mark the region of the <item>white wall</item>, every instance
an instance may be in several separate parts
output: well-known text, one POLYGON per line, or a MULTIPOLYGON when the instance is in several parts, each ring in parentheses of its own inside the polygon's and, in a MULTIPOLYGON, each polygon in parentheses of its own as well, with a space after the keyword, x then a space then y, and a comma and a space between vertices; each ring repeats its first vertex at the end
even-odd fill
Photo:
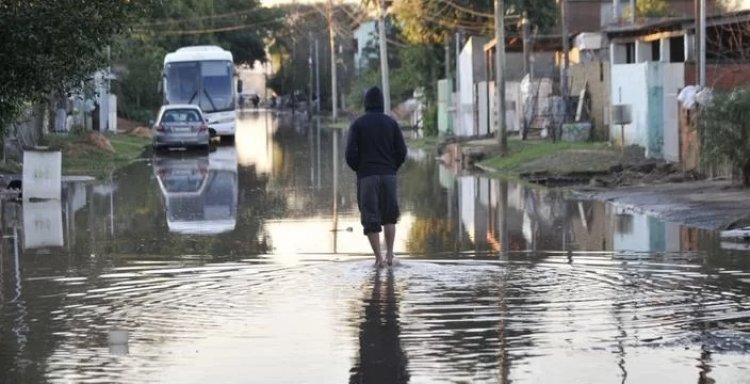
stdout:
POLYGON ((664 141, 663 154, 666 161, 679 162, 680 158, 679 147, 679 108, 677 98, 678 93, 685 85, 684 81, 685 77, 685 68, 684 63, 663 63, 662 76, 664 97, 663 102, 663 117, 664 141))
POLYGON ((477 110, 477 118, 478 134, 483 135, 490 133, 489 118, 490 105, 489 102, 490 98, 488 93, 489 91, 488 84, 485 80, 476 84, 477 104, 476 106, 477 110))
MULTIPOLYGON (((633 123, 624 126, 625 130, 625 145, 631 145, 633 144, 645 147, 647 136, 646 126, 647 122, 648 94, 648 86, 646 78, 647 70, 647 63, 638 63, 634 64, 620 64, 612 65, 611 80, 611 89, 610 100, 613 105, 620 104, 631 104, 633 123)), ((621 129, 620 125, 610 124, 610 137, 612 141, 620 143, 621 129)))
POLYGON ((377 23, 376 21, 369 21, 361 24, 358 28, 354 30, 354 37, 357 41, 358 46, 354 56, 354 64, 357 69, 361 69, 362 65, 361 61, 365 59, 363 51, 370 41, 376 39, 377 33, 376 27, 377 23))
POLYGON ((613 238, 613 251, 643 252, 651 252, 649 220, 647 216, 633 213, 619 212, 614 217, 615 223, 614 227, 615 231, 613 238))
POLYGON ((463 227, 472 239, 474 241, 475 217, 475 198, 476 194, 475 177, 458 177, 459 209, 459 213, 461 222, 463 227))
POLYGON ((476 130, 474 126, 473 112, 474 100, 473 51, 471 42, 464 45, 459 56, 459 67, 458 71, 459 81, 459 94, 460 106, 458 109, 460 117, 459 125, 456 129, 456 134, 460 136, 469 136, 474 135, 476 130))

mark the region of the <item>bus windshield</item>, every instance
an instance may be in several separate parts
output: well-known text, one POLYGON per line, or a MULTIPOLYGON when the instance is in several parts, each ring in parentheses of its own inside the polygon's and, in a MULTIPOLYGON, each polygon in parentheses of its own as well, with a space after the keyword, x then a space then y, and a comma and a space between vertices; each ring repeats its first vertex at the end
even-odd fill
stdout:
POLYGON ((207 113, 230 110, 234 107, 233 88, 233 64, 228 61, 194 61, 192 62, 175 62, 167 64, 165 71, 166 95, 166 101, 170 104, 198 104, 203 111, 207 113))

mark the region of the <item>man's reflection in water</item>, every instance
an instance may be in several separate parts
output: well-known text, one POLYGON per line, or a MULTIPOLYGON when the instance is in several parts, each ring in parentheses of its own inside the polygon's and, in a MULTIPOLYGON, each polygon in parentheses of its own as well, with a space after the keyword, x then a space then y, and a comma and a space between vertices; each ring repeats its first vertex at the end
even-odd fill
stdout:
POLYGON ((359 359, 351 371, 350 384, 359 383, 387 383, 391 384, 406 383, 410 380, 407 370, 407 357, 402 349, 399 337, 400 332, 397 297, 395 293, 393 269, 389 268, 384 272, 379 268, 374 274, 371 296, 365 308, 365 316, 360 327, 359 344, 360 342, 359 359), (385 296, 383 297, 381 278, 382 273, 386 273, 386 279, 385 296))

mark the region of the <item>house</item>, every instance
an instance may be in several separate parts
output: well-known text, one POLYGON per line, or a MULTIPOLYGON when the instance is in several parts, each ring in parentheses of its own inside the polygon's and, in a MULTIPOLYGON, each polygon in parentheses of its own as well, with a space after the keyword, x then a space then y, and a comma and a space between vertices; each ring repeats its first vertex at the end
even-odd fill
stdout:
POLYGON ((374 50, 368 50, 368 48, 377 48, 378 38, 377 20, 371 20, 360 23, 353 31, 354 57, 354 64, 356 73, 358 73, 367 66, 369 62, 378 58, 378 52, 374 50))
MULTIPOLYGON (((647 156, 675 162, 681 161, 682 143, 680 137, 680 108, 676 97, 683 87, 696 83, 695 53, 695 22, 693 18, 678 18, 627 26, 612 26, 604 29, 609 41, 611 73, 610 99, 613 105, 619 104, 630 105, 632 113, 632 123, 620 127, 610 126, 610 138, 621 145, 637 145, 645 148, 647 156)), ((706 33, 707 85, 719 88, 733 87, 742 84, 750 84, 748 72, 750 60, 750 36, 746 34, 750 23, 750 11, 739 11, 706 17, 706 33)))

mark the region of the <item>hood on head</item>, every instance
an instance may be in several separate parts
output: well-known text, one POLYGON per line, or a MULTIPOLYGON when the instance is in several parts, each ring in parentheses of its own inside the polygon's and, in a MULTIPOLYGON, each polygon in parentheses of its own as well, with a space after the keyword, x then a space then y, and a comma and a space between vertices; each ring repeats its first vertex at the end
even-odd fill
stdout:
POLYGON ((364 99, 364 107, 366 112, 384 112, 384 99, 383 94, 379 87, 375 86, 368 89, 365 94, 364 99))

